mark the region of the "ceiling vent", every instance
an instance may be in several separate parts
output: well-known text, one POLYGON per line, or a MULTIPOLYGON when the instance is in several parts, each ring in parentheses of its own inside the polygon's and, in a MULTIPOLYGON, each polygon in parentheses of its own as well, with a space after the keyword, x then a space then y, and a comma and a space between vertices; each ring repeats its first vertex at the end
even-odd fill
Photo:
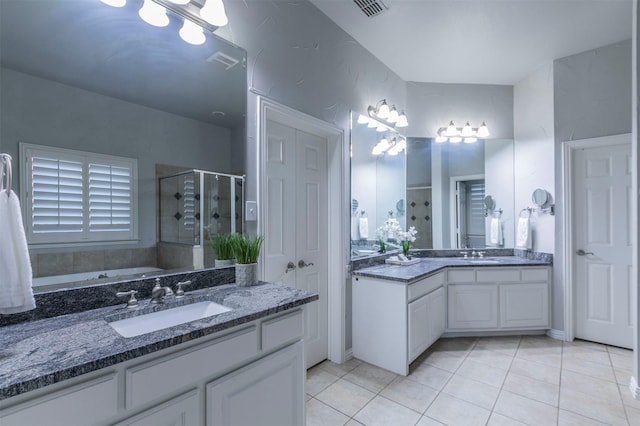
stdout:
POLYGON ((385 11, 389 8, 380 0, 353 0, 356 5, 360 8, 367 17, 372 17, 376 16, 385 11))
POLYGON ((207 62, 217 62, 223 65, 227 71, 239 63, 240 62, 236 59, 219 51, 218 51, 207 59, 207 62))

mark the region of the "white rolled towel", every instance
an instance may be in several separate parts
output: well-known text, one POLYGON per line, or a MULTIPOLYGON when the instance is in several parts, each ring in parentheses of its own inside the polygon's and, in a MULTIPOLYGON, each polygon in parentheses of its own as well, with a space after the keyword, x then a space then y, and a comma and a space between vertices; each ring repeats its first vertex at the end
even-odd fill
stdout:
POLYGON ((531 229, 530 224, 530 219, 527 217, 520 217, 518 221, 516 239, 516 247, 523 249, 531 249, 532 247, 531 229))
POLYGON ((32 289, 32 271, 26 238, 22 221, 19 201, 17 195, 9 189, 0 190, 0 272, 0 314, 11 314, 30 310, 35 308, 35 301, 32 289))
POLYGON ((503 245, 503 240, 502 223, 499 217, 492 217, 490 223, 490 244, 498 247, 503 245))
POLYGON ((369 237, 369 231, 368 218, 366 217, 360 217, 359 222, 359 235, 360 239, 368 239, 369 237))

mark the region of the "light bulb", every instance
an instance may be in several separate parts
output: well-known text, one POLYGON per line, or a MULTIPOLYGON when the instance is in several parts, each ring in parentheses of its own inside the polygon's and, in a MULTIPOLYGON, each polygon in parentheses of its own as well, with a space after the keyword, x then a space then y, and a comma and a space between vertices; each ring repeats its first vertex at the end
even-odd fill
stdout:
POLYGON ((473 136, 474 132, 468 120, 467 122, 464 127, 463 127, 460 135, 464 137, 469 137, 473 136))
POLYGON ((368 128, 376 128, 378 126, 378 122, 376 120, 370 119, 367 125, 368 128))
POLYGON ((139 11, 139 16, 146 22, 151 25, 159 27, 163 27, 169 25, 169 19, 166 13, 166 9, 162 6, 156 3, 151 0, 144 0, 144 3, 142 7, 139 11))
POLYGON ((388 117, 387 116, 387 121, 392 124, 397 122, 399 117, 399 115, 395 105, 391 107, 388 117))
POLYGON ((381 123, 380 122, 376 128, 376 131, 379 132, 384 132, 388 130, 387 126, 381 123))
POLYGON ((380 118, 385 119, 389 116, 390 112, 390 109, 386 102, 386 100, 383 100, 382 103, 378 109, 377 113, 376 115, 380 118))
POLYGON ((443 143, 447 141, 448 139, 447 137, 443 136, 438 136, 435 138, 435 142, 438 143, 443 143))
POLYGON ((406 127, 408 126, 408 122, 405 114, 403 110, 398 117, 398 119, 396 123, 396 127, 403 128, 401 127, 406 127))
POLYGON ((450 121, 450 123, 447 127, 445 131, 445 135, 450 137, 454 136, 458 136, 459 133, 458 130, 454 124, 453 121, 450 121))
POLYGON ((460 143, 462 140, 462 138, 458 136, 453 136, 455 137, 450 137, 449 140, 450 143, 460 143))
POLYGON ((360 114, 357 121, 358 124, 368 124, 369 122, 369 118, 361 114, 360 114))
POLYGON ((489 130, 487 126, 484 121, 483 121, 482 125, 478 128, 477 133, 477 137, 481 138, 485 138, 489 136, 490 134, 489 130))
POLYGON ((200 17, 209 23, 218 27, 224 26, 228 24, 228 20, 222 0, 207 0, 204 6, 200 10, 200 17))
POLYGON ((184 41, 193 45, 200 45, 204 43, 206 39, 201 27, 193 22, 185 19, 184 23, 182 27, 179 31, 179 35, 184 41))
POLYGON ((465 137, 463 141, 465 144, 469 144, 477 142, 477 138, 475 137, 465 137))
POLYGON ((189 0, 168 0, 169 2, 180 5, 185 5, 189 3, 191 1, 189 0))
POLYGON ((104 3, 110 6, 115 7, 122 7, 126 5, 126 0, 100 0, 104 3))

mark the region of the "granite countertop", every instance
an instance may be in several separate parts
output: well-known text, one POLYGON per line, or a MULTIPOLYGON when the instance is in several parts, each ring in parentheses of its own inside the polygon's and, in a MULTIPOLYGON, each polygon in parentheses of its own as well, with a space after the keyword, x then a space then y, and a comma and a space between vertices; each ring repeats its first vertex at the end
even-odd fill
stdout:
POLYGON ((150 305, 148 300, 141 300, 138 308, 126 308, 124 304, 64 315, 2 327, 0 335, 0 400, 4 399, 166 348, 302 305, 318 299, 319 295, 296 289, 268 283, 250 287, 239 287, 235 285, 222 285, 185 293, 184 298, 176 299, 174 295, 166 297, 163 305, 150 305), (209 300, 233 309, 229 312, 131 338, 123 338, 108 324, 107 320, 114 320, 165 309, 202 300, 209 300))
POLYGON ((411 283, 432 275, 446 268, 471 267, 494 267, 517 266, 550 266, 552 262, 545 260, 534 260, 516 256, 497 256, 472 259, 465 259, 461 257, 438 257, 420 258, 420 262, 412 265, 399 265, 385 264, 368 267, 356 270, 352 272, 354 276, 359 276, 383 279, 400 282, 411 283))

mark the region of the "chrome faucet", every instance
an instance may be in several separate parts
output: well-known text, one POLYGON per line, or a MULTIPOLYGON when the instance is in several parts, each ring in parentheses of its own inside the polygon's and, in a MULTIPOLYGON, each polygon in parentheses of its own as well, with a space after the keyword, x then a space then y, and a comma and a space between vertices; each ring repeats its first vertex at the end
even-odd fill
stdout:
POLYGON ((151 303, 157 304, 159 303, 163 303, 163 296, 170 296, 174 294, 172 290, 168 286, 163 287, 160 283, 160 278, 155 278, 155 284, 152 290, 151 297, 151 303))

